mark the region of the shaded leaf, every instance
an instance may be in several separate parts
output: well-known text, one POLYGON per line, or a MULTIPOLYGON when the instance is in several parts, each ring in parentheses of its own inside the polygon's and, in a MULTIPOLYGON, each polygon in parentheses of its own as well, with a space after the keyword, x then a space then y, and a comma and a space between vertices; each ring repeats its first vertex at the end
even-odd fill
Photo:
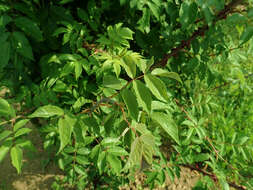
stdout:
POLYGON ((0 43, 0 50, 1 48, 0 55, 0 71, 9 63, 10 55, 10 43, 8 42, 2 42, 4 43, 0 43))
POLYGON ((18 53, 24 57, 29 58, 27 59, 33 60, 33 54, 32 49, 29 42, 26 37, 22 32, 13 32, 13 36, 15 48, 18 53))
POLYGON ((40 29, 36 23, 30 19, 26 17, 17 17, 14 21, 17 27, 24 31, 27 35, 32 37, 36 40, 38 41, 42 41, 43 40, 42 31, 41 33, 40 29))
POLYGON ((130 115, 133 119, 137 121, 138 119, 139 112, 138 108, 138 104, 136 98, 133 93, 129 90, 128 89, 124 89, 121 94, 122 94, 123 99, 126 105, 130 115))

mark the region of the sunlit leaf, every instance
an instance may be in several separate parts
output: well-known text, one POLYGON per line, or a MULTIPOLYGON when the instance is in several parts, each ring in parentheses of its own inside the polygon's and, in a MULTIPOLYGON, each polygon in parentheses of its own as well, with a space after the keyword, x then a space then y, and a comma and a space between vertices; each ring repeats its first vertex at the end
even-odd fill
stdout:
POLYGON ((151 116, 153 120, 155 120, 164 130, 172 139, 176 141, 177 144, 180 144, 178 133, 178 128, 177 126, 170 115, 164 113, 158 112, 154 112, 151 116))
POLYGON ((164 83, 158 78, 157 77, 150 74, 145 74, 144 77, 145 82, 147 86, 151 91, 155 97, 162 101, 163 101, 167 102, 168 98, 166 87, 164 83))
POLYGON ((23 153, 22 149, 18 148, 20 147, 15 146, 11 148, 11 153, 10 151, 11 156, 12 164, 16 169, 19 175, 21 172, 22 163, 23 157, 23 153))
POLYGON ((62 116, 64 113, 64 111, 60 108, 56 106, 50 105, 45 105, 47 106, 40 107, 33 113, 29 116, 29 118, 33 118, 37 117, 48 118, 54 116, 62 116))

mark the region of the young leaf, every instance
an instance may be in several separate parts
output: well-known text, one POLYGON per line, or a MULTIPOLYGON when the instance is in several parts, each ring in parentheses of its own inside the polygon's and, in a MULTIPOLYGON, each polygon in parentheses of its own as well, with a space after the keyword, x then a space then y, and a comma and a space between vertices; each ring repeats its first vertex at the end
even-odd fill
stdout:
POLYGON ((50 105, 45 105, 47 106, 40 107, 33 113, 30 115, 29 114, 29 118, 33 118, 37 117, 48 118, 54 116, 62 116, 64 113, 64 111, 60 108, 56 106, 50 105))
POLYGON ((133 81, 133 88, 136 94, 137 98, 137 99, 140 104, 144 109, 146 111, 149 113, 151 112, 151 103, 152 99, 151 94, 149 90, 143 83, 138 80, 134 80, 136 81, 133 81))
POLYGON ((160 99, 159 100, 167 102, 168 101, 168 97, 166 87, 164 83, 158 78, 150 74, 145 74, 144 77, 145 82, 148 87, 156 98, 160 99))
POLYGON ((174 140, 180 145, 180 143, 178 134, 178 130, 177 126, 170 115, 164 113, 158 112, 154 112, 151 116, 153 120, 157 122, 172 138, 174 140))
POLYGON ((126 105, 130 115, 133 119, 137 121, 138 119, 139 112, 138 108, 138 104, 136 98, 133 93, 129 90, 128 89, 124 89, 121 94, 122 94, 123 99, 126 105))
POLYGON ((11 156, 12 164, 17 170, 18 174, 20 174, 22 165, 23 153, 22 149, 21 149, 18 147, 15 146, 11 148, 11 156))
POLYGON ((58 129, 60 137, 60 148, 58 152, 62 151, 65 146, 70 143, 71 137, 73 130, 73 128, 76 122, 76 118, 74 118, 68 115, 67 114, 64 118, 60 118, 58 122, 58 129))
POLYGON ((171 78, 176 80, 182 84, 182 81, 180 77, 177 73, 173 72, 170 72, 166 70, 159 68, 154 69, 151 73, 152 75, 156 75, 158 76, 171 78))

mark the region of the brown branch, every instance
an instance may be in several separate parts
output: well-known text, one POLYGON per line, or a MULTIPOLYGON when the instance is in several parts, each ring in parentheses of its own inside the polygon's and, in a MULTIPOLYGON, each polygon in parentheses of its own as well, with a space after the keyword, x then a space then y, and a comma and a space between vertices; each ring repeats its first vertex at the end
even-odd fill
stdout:
MULTIPOLYGON (((153 65, 151 69, 153 69, 157 67, 165 67, 169 58, 174 57, 182 50, 185 48, 190 46, 191 42, 197 38, 199 36, 204 36, 205 33, 209 28, 207 24, 197 29, 191 36, 188 40, 183 40, 179 46, 175 48, 173 48, 169 54, 164 55, 164 56, 161 61, 160 60, 157 64, 153 65)), ((243 0, 234 0, 227 5, 226 5, 224 9, 217 14, 214 21, 213 22, 214 24, 218 21, 226 18, 229 13, 233 11, 232 10, 236 5, 240 4, 243 0)))

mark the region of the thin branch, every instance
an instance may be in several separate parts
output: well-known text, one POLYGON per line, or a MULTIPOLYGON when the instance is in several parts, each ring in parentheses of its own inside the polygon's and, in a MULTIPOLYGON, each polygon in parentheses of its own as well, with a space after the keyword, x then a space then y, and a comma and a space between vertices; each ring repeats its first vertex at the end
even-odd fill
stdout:
MULTIPOLYGON (((173 48, 169 54, 164 55, 164 56, 161 61, 156 64, 152 66, 152 70, 153 69, 157 67, 165 67, 169 58, 176 56, 179 52, 185 48, 190 46, 191 42, 197 38, 199 36, 204 36, 205 32, 209 29, 209 26, 207 24, 197 29, 188 40, 183 40, 179 46, 175 48, 173 48)), ((217 18, 213 21, 213 25, 214 24, 218 21, 226 18, 229 13, 233 11, 231 10, 237 5, 244 1, 242 0, 235 0, 226 5, 224 9, 217 14, 215 18, 217 18)))

